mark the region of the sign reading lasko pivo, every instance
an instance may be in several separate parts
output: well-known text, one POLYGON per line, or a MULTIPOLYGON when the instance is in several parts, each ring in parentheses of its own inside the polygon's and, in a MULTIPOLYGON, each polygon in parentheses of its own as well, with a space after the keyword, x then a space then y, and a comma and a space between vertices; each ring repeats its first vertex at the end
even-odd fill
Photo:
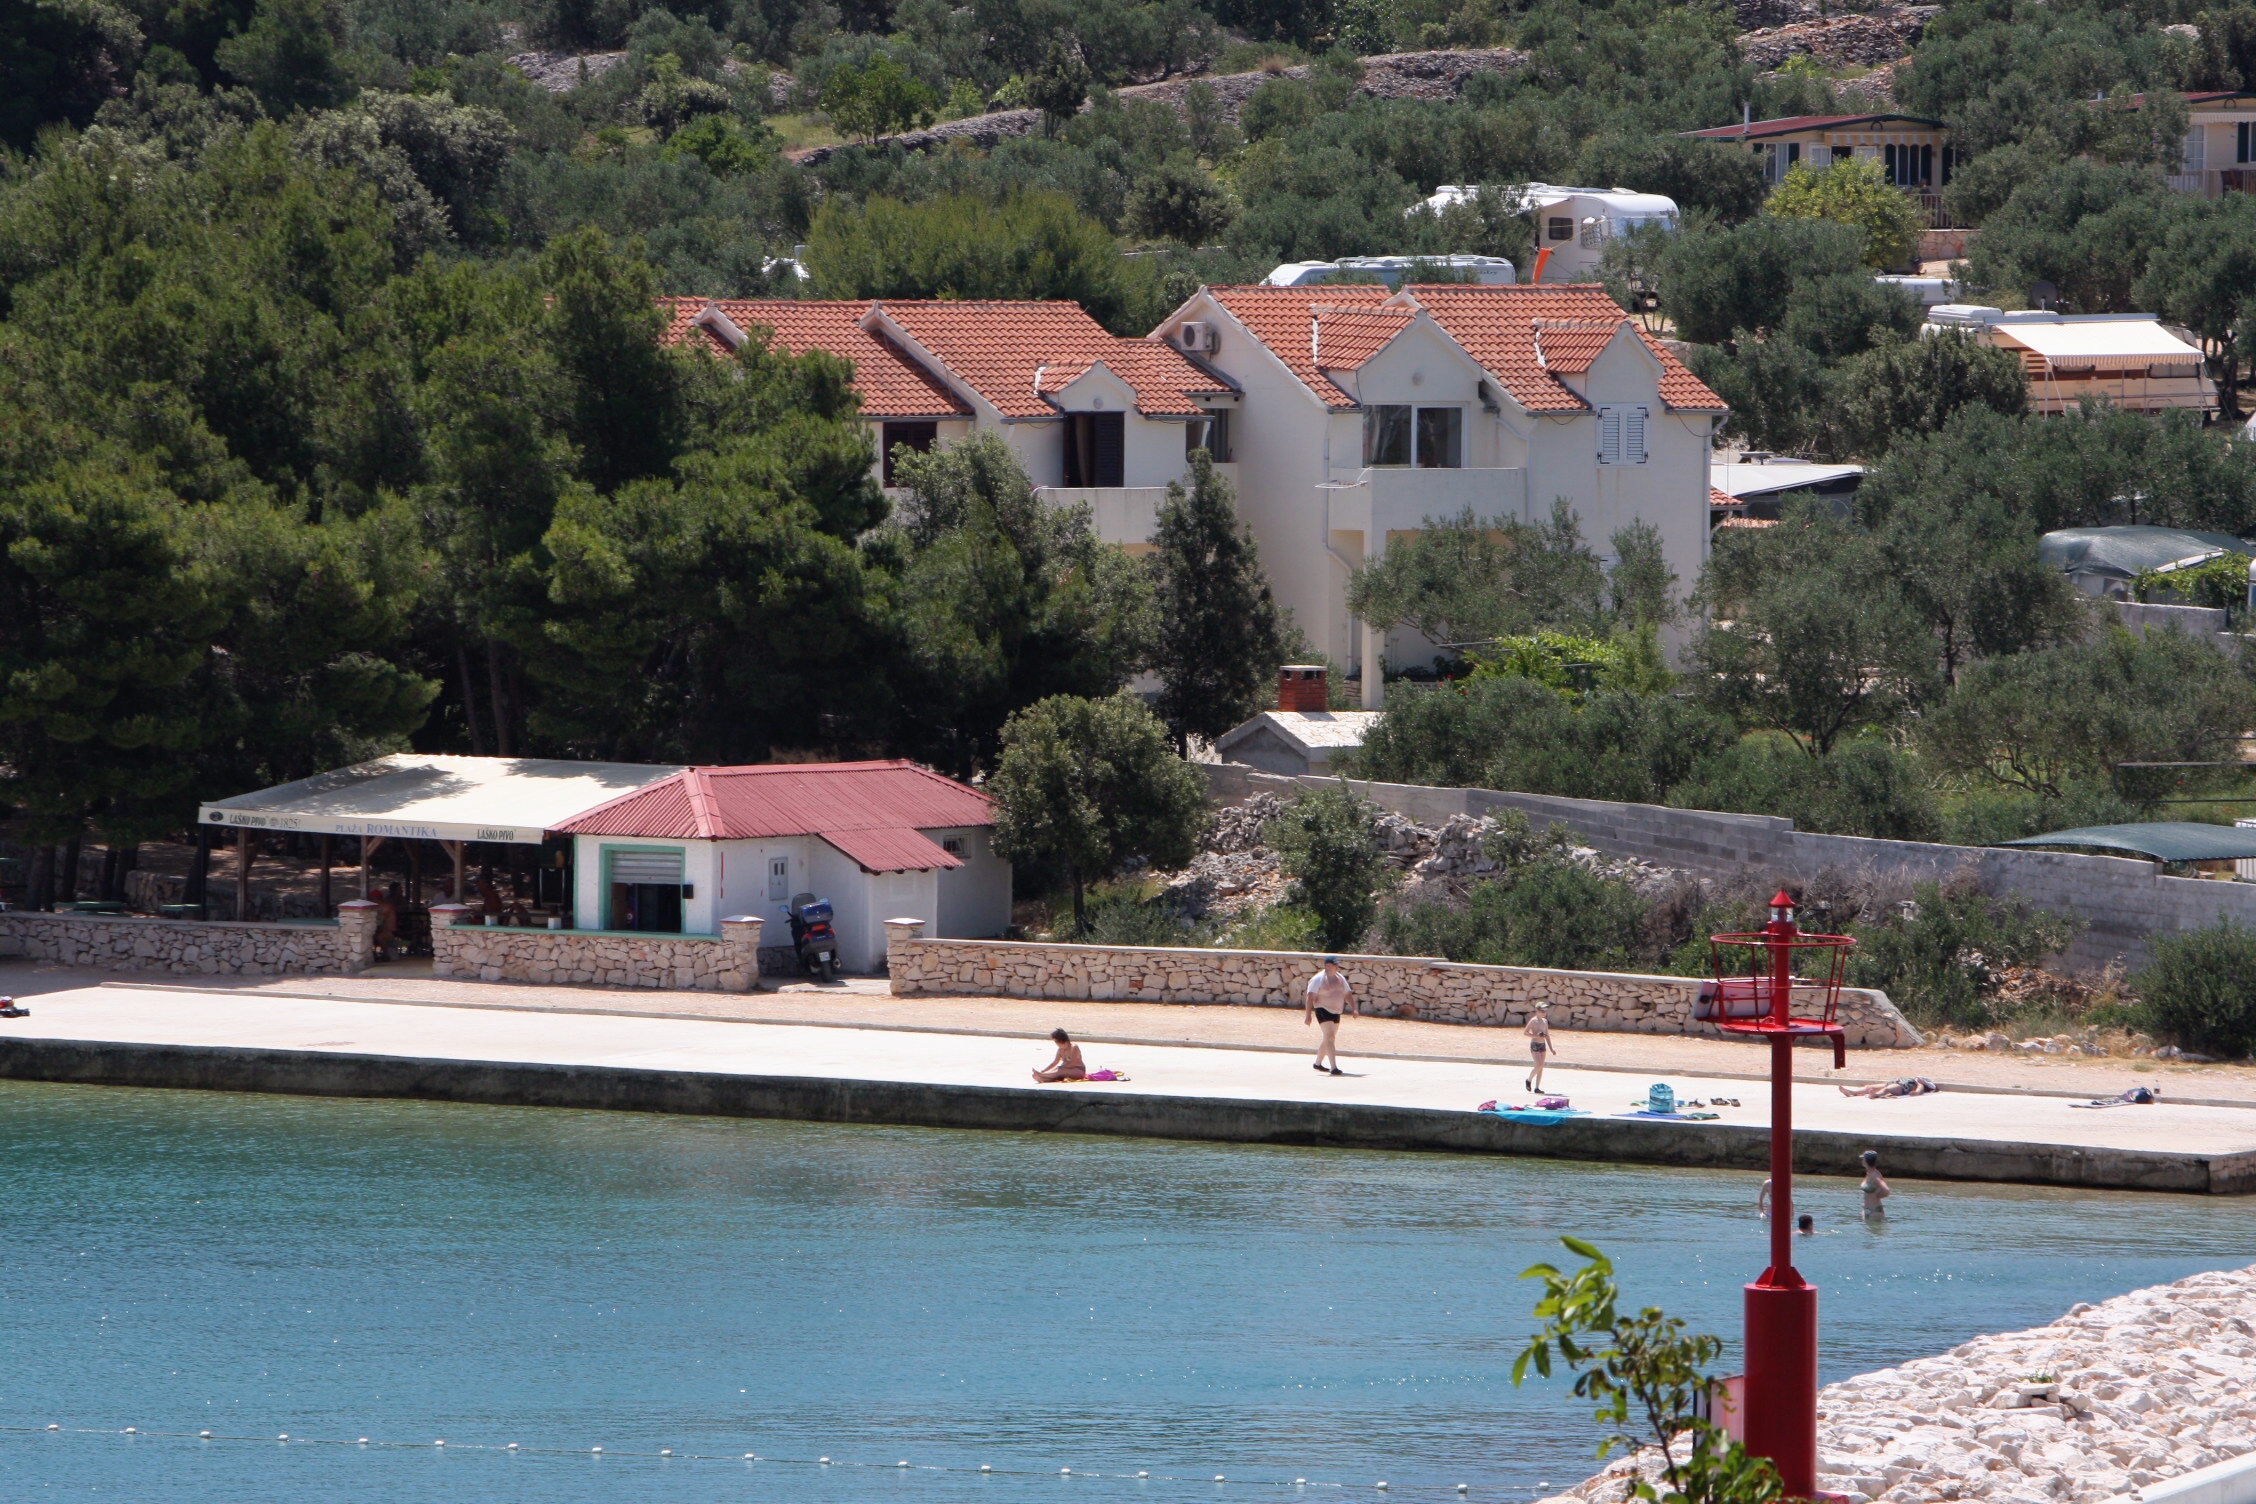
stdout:
POLYGON ((375 838, 539 844, 546 834, 538 828, 499 827, 432 822, 407 822, 290 814, 272 814, 214 806, 202 806, 199 820, 206 825, 310 834, 348 835, 375 838))

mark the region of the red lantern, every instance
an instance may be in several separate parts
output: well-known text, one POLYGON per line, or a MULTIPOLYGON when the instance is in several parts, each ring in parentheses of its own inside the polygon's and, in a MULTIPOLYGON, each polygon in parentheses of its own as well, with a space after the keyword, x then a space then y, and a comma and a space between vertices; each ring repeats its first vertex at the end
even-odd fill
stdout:
POLYGON ((1817 1292, 1792 1265, 1792 1047, 1803 1038, 1830 1039, 1837 1068, 1845 1064, 1845 1036, 1836 1019, 1843 968, 1853 938, 1800 932, 1791 896, 1782 890, 1772 900, 1769 924, 1759 932, 1711 936, 1715 978, 1704 988, 1696 1015, 1729 1034, 1770 1041, 1772 1086, 1770 1266, 1745 1291, 1745 1373, 1741 1413, 1744 1442, 1750 1453, 1772 1459, 1788 1498, 1816 1497, 1817 1292), (1815 1016, 1796 1016, 1796 995, 1815 1016), (1817 975, 1796 975, 1797 952, 1804 970, 1817 975), (1725 963, 1744 957, 1744 970, 1725 963))

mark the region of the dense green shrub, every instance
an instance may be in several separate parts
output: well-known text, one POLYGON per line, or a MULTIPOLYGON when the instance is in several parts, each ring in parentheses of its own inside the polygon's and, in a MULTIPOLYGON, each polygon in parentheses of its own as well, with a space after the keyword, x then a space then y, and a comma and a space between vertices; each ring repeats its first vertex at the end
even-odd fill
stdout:
POLYGON ((1859 945, 1850 955, 1847 979, 1851 985, 1881 988, 1914 1023, 1968 1025, 1990 1022, 1987 1004, 1997 993, 2002 967, 2035 964, 2066 946, 2084 926, 2072 916, 2028 907, 2016 897, 1996 899, 1969 882, 1918 884, 1912 901, 1894 915, 1851 927, 1859 945))
POLYGON ((1474 884, 1462 912, 1434 902, 1391 911, 1381 920, 1381 936, 1389 953, 1439 956, 1454 961, 1567 969, 1623 969, 1631 965, 1643 932, 1647 905, 1624 881, 1603 876, 1558 854, 1543 854, 1496 880, 1474 884))
POLYGON ((1317 916, 1326 945, 1336 950, 1356 947, 1368 929, 1377 910, 1373 895, 1387 874, 1382 849, 1372 830, 1373 808, 1344 786, 1308 792, 1263 828, 1263 840, 1280 852, 1282 869, 1291 880, 1287 902, 1317 916))
POLYGON ((2156 933, 2149 937, 2150 962, 2131 978, 2131 987, 2142 1001, 2153 1030, 2174 1036, 2181 1047, 2235 1057, 2256 1054, 2256 930, 2237 924, 2222 914, 2215 926, 2174 933, 2156 933))
POLYGON ((1912 755, 1876 737, 1847 742, 1826 757, 1813 757, 1777 739, 1749 736, 1704 759, 1670 793, 1667 801, 1678 807, 1782 816, 1808 831, 1913 841, 1937 841, 1943 832, 1938 803, 1923 769, 1912 755))

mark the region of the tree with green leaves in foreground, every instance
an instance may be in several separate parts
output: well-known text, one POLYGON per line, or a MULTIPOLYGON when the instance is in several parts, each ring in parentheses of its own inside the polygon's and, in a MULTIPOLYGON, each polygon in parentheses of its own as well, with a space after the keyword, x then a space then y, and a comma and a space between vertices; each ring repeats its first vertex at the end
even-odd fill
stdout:
POLYGON ((1191 487, 1171 481, 1159 513, 1152 558, 1156 589, 1155 649, 1149 666, 1164 682, 1156 707, 1182 753, 1193 735, 1210 741, 1240 724, 1267 705, 1283 655, 1278 612, 1252 536, 1237 519, 1231 485, 1216 469, 1206 449, 1193 451, 1191 487))
POLYGON ((1287 902, 1318 916, 1326 945, 1337 950, 1357 946, 1377 916, 1374 893, 1388 876, 1383 849, 1372 829, 1373 808, 1344 785, 1304 793, 1292 806, 1263 826, 1262 839, 1280 852, 1282 869, 1291 880, 1287 902))
POLYGON ((1855 226, 1865 232, 1864 263, 1877 270, 1888 270, 1908 263, 1919 229, 1916 213, 1908 197, 1890 183, 1878 160, 1836 161, 1824 169, 1814 170, 1805 164, 1795 164, 1765 204, 1765 213, 1782 218, 1821 219, 1855 226))
POLYGON ((1175 755, 1165 727, 1134 695, 1122 693, 1103 700, 1054 695, 1014 715, 1003 729, 1003 755, 985 789, 996 805, 995 843, 998 854, 1013 862, 1054 861, 1064 868, 1071 887, 1076 934, 1085 928, 1085 884, 1111 874, 1132 857, 1163 869, 1189 862, 1206 821, 1205 786, 1201 772, 1175 755))
POLYGON ((1597 1247, 1574 1237, 1562 1237, 1563 1246, 1587 1262, 1568 1274, 1545 1262, 1530 1267, 1521 1278, 1543 1280, 1545 1292, 1533 1312, 1545 1324, 1513 1363, 1512 1382, 1520 1385, 1530 1367, 1550 1378, 1555 1362, 1576 1374, 1572 1393, 1594 1404, 1594 1419, 1610 1430, 1597 1451, 1602 1459, 1616 1448, 1657 1450, 1661 1487, 1641 1473, 1631 1475, 1632 1496, 1649 1504, 1775 1504, 1783 1490, 1770 1460, 1753 1456, 1700 1414, 1722 1383, 1710 1370, 1725 1348, 1721 1338, 1687 1332, 1683 1321, 1651 1306, 1629 1316, 1619 1310, 1619 1291, 1611 1262, 1597 1247), (1692 1444, 1680 1456, 1674 1444, 1687 1437, 1692 1444))

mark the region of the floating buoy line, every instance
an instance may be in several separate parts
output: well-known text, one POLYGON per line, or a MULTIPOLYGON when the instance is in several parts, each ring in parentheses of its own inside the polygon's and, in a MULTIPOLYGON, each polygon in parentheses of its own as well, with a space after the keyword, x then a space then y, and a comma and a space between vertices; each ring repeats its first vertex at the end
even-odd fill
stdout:
POLYGON ((0 1425, 0 1433, 127 1437, 221 1443, 256 1443, 273 1446, 497 1453, 502 1455, 595 1458, 625 1462, 640 1459, 664 1463, 720 1462, 788 1467, 857 1468, 987 1477, 1039 1477, 1194 1484, 1210 1489, 1219 1488, 1407 1494, 1429 1493, 1462 1499, 1470 1492, 1470 1484, 1394 1485, 1382 1479, 1367 1483, 1293 1479, 1231 1479, 1222 1474, 1190 1476, 1139 1471, 1107 1473, 1082 1469, 919 1464, 905 1458, 891 1464, 839 1460, 826 1455, 810 1458, 752 1452, 707 1454, 663 1448, 640 1452, 608 1451, 600 1444, 583 1448, 527 1446, 516 1442, 496 1444, 374 1440, 365 1436, 349 1440, 280 1433, 271 1437, 221 1433, 210 1430, 167 1432, 130 1426, 118 1428, 70 1427, 53 1422, 42 1426, 0 1425))

